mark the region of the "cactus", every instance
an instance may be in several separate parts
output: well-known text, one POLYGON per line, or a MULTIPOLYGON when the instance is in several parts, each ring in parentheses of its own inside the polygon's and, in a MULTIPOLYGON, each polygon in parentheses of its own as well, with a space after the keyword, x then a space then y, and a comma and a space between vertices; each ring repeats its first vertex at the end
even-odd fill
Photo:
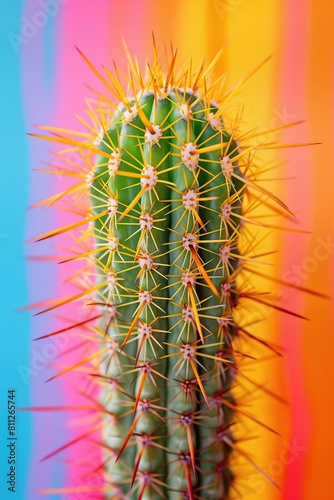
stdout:
POLYGON ((257 198, 266 203, 277 203, 282 210, 285 206, 255 182, 255 152, 260 143, 251 144, 252 134, 242 139, 238 131, 239 112, 234 120, 230 118, 236 87, 226 93, 221 78, 213 81, 212 74, 216 61, 193 72, 191 64, 176 69, 176 52, 172 51, 164 73, 155 47, 153 64, 147 66, 147 77, 142 76, 137 61, 128 55, 130 69, 124 85, 116 69, 100 74, 86 57, 82 55, 118 103, 98 92, 96 99, 87 100, 89 123, 85 121, 87 133, 76 134, 65 130, 43 127, 53 133, 51 140, 66 144, 66 154, 75 152, 80 160, 65 159, 64 175, 76 175, 81 182, 46 201, 52 203, 70 195, 77 210, 82 217, 80 221, 42 235, 41 239, 80 229, 72 259, 85 259, 85 267, 79 282, 83 291, 46 309, 50 310, 73 300, 86 300, 85 305, 99 317, 91 327, 97 346, 95 355, 79 360, 77 367, 89 361, 100 386, 101 434, 104 452, 105 497, 115 499, 228 499, 235 479, 233 457, 238 449, 234 428, 239 416, 254 418, 238 404, 234 389, 240 375, 239 362, 246 353, 238 351, 236 342, 241 338, 257 340, 244 325, 249 321, 249 308, 267 303, 252 289, 249 279, 257 253, 247 223, 261 224, 256 219, 250 220, 246 210, 257 198))

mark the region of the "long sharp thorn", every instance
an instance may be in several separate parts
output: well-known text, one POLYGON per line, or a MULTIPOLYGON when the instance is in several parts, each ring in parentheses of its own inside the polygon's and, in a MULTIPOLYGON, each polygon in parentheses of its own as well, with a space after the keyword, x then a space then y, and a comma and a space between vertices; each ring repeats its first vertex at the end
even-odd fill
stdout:
POLYGON ((192 307, 192 309, 194 314, 196 326, 198 331, 201 338, 202 343, 204 344, 204 338, 203 334, 202 327, 198 313, 196 305, 196 303, 193 291, 192 286, 189 282, 188 285, 188 290, 192 307))
POLYGON ((191 459, 194 475, 196 475, 195 460, 195 454, 191 431, 189 424, 186 428, 189 448, 191 459))
POLYGON ((135 428, 140 417, 140 415, 136 415, 138 416, 133 420, 132 424, 124 441, 115 460, 115 462, 117 462, 121 456, 126 446, 132 435, 135 428))
POLYGON ((105 349, 98 351, 91 355, 68 367, 64 370, 55 375, 47 380, 46 382, 49 382, 71 371, 85 363, 104 353, 109 350, 106 347, 105 349))
POLYGON ((105 423, 103 422, 98 425, 95 426, 85 433, 81 435, 70 441, 64 445, 55 450, 51 453, 42 458, 41 461, 42 462, 50 458, 69 447, 85 438, 86 437, 95 432, 97 429, 102 427, 105 423))
POLYGON ((199 215, 195 207, 192 206, 191 209, 195 219, 196 219, 201 228, 204 232, 207 232, 205 225, 199 215))
POLYGON ((132 201, 127 207, 121 215, 118 220, 121 221, 135 206, 147 189, 147 186, 145 185, 136 196, 132 201))
POLYGON ((137 473, 142 455, 144 450, 144 447, 143 447, 139 450, 135 464, 133 473, 130 485, 130 489, 132 489, 134 483, 137 475, 137 473))
POLYGON ((140 106, 137 106, 138 114, 141 120, 151 134, 155 134, 155 130, 154 130, 153 126, 140 106))
POLYGON ((193 370, 195 376, 198 383, 203 396, 208 406, 209 408, 210 406, 209 401, 208 401, 206 393, 203 385, 197 370, 195 363, 192 359, 189 359, 189 362, 193 370))
POLYGON ((146 487, 147 486, 145 482, 144 481, 139 492, 138 496, 138 500, 142 500, 146 487))
POLYGON ((121 346, 121 348, 122 350, 125 346, 137 323, 140 315, 146 305, 144 301, 140 306, 135 317, 123 342, 121 346))
POLYGON ((142 373, 138 390, 137 389, 136 399, 134 407, 134 414, 136 413, 137 409, 140 399, 141 395, 145 382, 147 375, 146 373, 142 373))
POLYGON ((218 291, 215 287, 212 281, 206 271, 202 263, 201 262, 196 250, 191 244, 189 248, 194 259, 205 281, 216 297, 220 298, 220 295, 218 291))
POLYGON ((141 350, 145 341, 145 337, 143 336, 141 339, 140 343, 138 347, 135 363, 135 366, 137 366, 139 357, 141 352, 141 350))
POLYGON ((146 265, 143 265, 143 266, 140 270, 136 277, 136 281, 138 281, 138 280, 144 273, 146 269, 146 265))
POLYGON ((187 483, 188 492, 189 496, 189 500, 194 500, 191 477, 188 464, 186 463, 184 464, 185 470, 185 472, 187 483))

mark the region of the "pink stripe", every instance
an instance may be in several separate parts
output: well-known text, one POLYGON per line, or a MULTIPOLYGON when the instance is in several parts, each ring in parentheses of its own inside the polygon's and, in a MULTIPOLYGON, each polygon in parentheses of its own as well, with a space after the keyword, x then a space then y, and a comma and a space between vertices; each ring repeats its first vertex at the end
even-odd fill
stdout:
MULTIPOLYGON (((311 420, 310 407, 303 378, 303 372, 301 346, 302 325, 300 320, 286 315, 280 321, 281 341, 287 350, 285 354, 285 375, 287 379, 288 395, 292 415, 290 445, 295 448, 285 460, 287 467, 283 498, 287 500, 302 500, 302 488, 304 469, 307 457, 306 450, 311 438, 310 432, 311 420)), ((293 121, 307 118, 307 86, 308 68, 307 51, 309 40, 308 30, 309 20, 309 3, 304 0, 286 0, 283 26, 282 75, 280 84, 281 120, 293 121)), ((284 158, 289 160, 285 172, 287 177, 295 177, 299 180, 285 182, 286 190, 284 200, 292 211, 298 212, 296 228, 308 229, 312 214, 312 180, 309 174, 311 170, 311 157, 309 148, 296 148, 286 151, 284 158)), ((306 256, 310 238, 306 235, 288 233, 284 238, 284 248, 281 261, 281 278, 304 287, 303 279, 298 274, 298 266, 306 256)), ((299 292, 284 288, 283 306, 291 310, 308 315, 303 309, 303 298, 299 292)), ((305 142, 309 140, 307 123, 286 131, 282 138, 284 142, 305 142)))
MULTIPOLYGON (((108 39, 108 35, 115 32, 115 22, 109 21, 115 18, 112 14, 111 3, 106 0, 99 1, 98 8, 95 2, 84 2, 72 0, 66 7, 58 25, 57 36, 58 45, 57 60, 57 70, 58 80, 56 86, 58 93, 56 99, 58 106, 56 125, 79 131, 82 127, 75 117, 75 113, 83 117, 84 100, 90 93, 84 85, 89 83, 94 89, 105 90, 75 49, 75 45, 84 53, 97 68, 101 70, 101 64, 109 60, 109 54, 114 44, 108 39)), ((78 486, 76 492, 72 495, 76 500, 87 499, 87 494, 80 493, 80 485, 95 486, 102 483, 102 474, 96 470, 102 461, 102 450, 98 447, 93 445, 85 439, 69 448, 66 457, 72 465, 66 469, 66 476, 62 478, 62 486, 78 486)), ((71 405, 90 403, 87 399, 78 394, 78 390, 91 394, 89 385, 83 375, 70 373, 63 376, 59 381, 67 404, 71 405)), ((70 429, 69 435, 64 442, 69 441, 86 432, 92 424, 92 420, 86 420, 87 415, 76 412, 62 417, 65 422, 72 418, 80 419, 70 429)), ((85 319, 78 305, 73 304, 66 307, 66 316, 72 319, 73 323, 85 319)), ((78 362, 81 350, 75 350, 59 360, 62 366, 70 365, 78 362)), ((57 227, 68 224, 75 219, 68 213, 57 212, 57 227)), ((79 292, 69 284, 59 287, 58 296, 65 297, 79 292)), ((60 266, 59 275, 66 277, 80 267, 75 265, 65 266, 60 266)), ((71 246, 71 239, 65 236, 57 239, 57 245, 71 246)), ((83 340, 72 335, 70 346, 75 346, 83 340)), ((99 441, 99 432, 91 437, 99 441)), ((60 321, 58 328, 64 327, 64 323, 60 321)), ((102 498, 102 495, 94 495, 94 498, 102 498)), ((62 189, 67 186, 64 179, 62 189)), ((60 314, 65 315, 64 308, 60 314)), ((90 355, 85 352, 85 356, 90 355)))
MULTIPOLYGON (((70 1, 58 27, 57 38, 59 42, 57 69, 58 79, 57 86, 58 90, 57 101, 59 110, 56 121, 57 125, 76 130, 82 128, 79 122, 74 118, 75 113, 83 116, 83 108, 84 98, 92 95, 83 84, 88 84, 95 89, 108 94, 102 84, 74 49, 75 44, 85 54, 98 70, 101 70, 101 64, 111 68, 114 59, 120 69, 126 69, 122 38, 124 36, 132 54, 141 56, 140 61, 145 62, 144 54, 151 53, 151 34, 147 32, 147 36, 142 36, 147 31, 142 13, 146 3, 134 0, 119 3, 102 0, 97 3, 72 0, 70 1)), ((67 475, 63 480, 64 485, 76 486, 81 484, 95 486, 103 483, 101 471, 93 472, 102 462, 101 448, 83 441, 70 448, 67 457, 71 462, 67 475)), ((61 382, 68 404, 87 404, 87 400, 76 393, 74 387, 80 387, 86 392, 90 390, 86 377, 76 374, 65 374, 61 382)), ((71 439, 85 432, 91 425, 89 421, 71 428, 71 439)), ((57 227, 68 224, 73 220, 70 214, 57 213, 57 227)), ((67 316, 72 316, 74 321, 80 320, 80 310, 73 305, 66 308, 67 316)), ((65 365, 78 362, 79 351, 75 351, 60 361, 65 365)), ((67 284, 58 293, 63 297, 68 296, 78 291, 67 284)), ((69 243, 69 239, 65 235, 56 242, 61 246, 69 243)), ((75 500, 87 499, 87 494, 80 494, 80 488, 75 495, 75 500)), ((100 441, 99 431, 94 437, 96 441, 100 441)), ((68 276, 69 270, 67 265, 64 275, 68 276)), ((102 498, 101 494, 93 497, 102 498)), ((77 266, 73 266, 73 273, 77 266)), ((73 345, 78 342, 74 340, 73 345)))

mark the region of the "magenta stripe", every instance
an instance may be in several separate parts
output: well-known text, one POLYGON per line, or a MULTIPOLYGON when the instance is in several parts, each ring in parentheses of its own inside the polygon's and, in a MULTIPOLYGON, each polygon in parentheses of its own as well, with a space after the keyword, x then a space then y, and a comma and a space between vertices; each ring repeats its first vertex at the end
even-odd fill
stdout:
MULTIPOLYGON (((72 0, 68 3, 66 10, 61 18, 57 28, 58 49, 57 54, 57 86, 58 92, 56 99, 58 110, 56 122, 57 125, 76 130, 83 128, 75 117, 76 114, 83 116, 84 99, 88 96, 93 97, 85 86, 87 84, 98 90, 105 90, 75 49, 75 45, 86 55, 97 68, 101 70, 101 64, 107 61, 113 46, 110 34, 114 32, 116 23, 112 21, 112 3, 107 0, 101 0, 97 3, 72 0)), ((66 458, 71 462, 71 466, 67 468, 66 476, 62 478, 62 485, 80 486, 80 484, 95 486, 101 482, 101 474, 94 472, 101 462, 101 449, 84 440, 69 448, 66 458)), ((88 392, 89 388, 82 375, 78 374, 66 374, 59 381, 67 404, 87 404, 87 400, 79 396, 76 388, 88 392)), ((71 427, 67 441, 74 439, 79 435, 84 434, 92 422, 79 412, 70 416, 79 419, 76 424, 71 427)), ((78 305, 73 305, 66 307, 66 316, 73 318, 73 322, 82 320, 84 318, 78 305)), ((57 216, 57 227, 68 224, 74 220, 70 214, 59 212, 57 216)), ((62 364, 73 364, 77 362, 80 351, 75 350, 60 360, 62 364)), ((58 294, 64 297, 78 292, 72 286, 61 286, 58 294)), ((80 267, 73 265, 59 269, 64 276, 80 267)), ((80 487, 72 497, 77 500, 81 499, 87 499, 87 494, 80 494, 80 487)), ((65 236, 57 240, 58 245, 69 244, 69 238, 65 236)), ((77 345, 81 340, 72 335, 71 345, 77 345)), ((94 498, 102 498, 102 495, 94 495, 94 498)), ((62 327, 64 323, 59 323, 57 327, 62 327)), ((66 180, 62 183, 66 188, 66 180)))
MULTIPOLYGON (((92 87, 106 94, 106 90, 74 49, 74 45, 78 46, 81 50, 100 71, 102 64, 107 67, 112 67, 114 59, 121 69, 126 69, 122 38, 124 37, 132 54, 138 55, 141 62, 145 62, 145 56, 151 53, 151 33, 147 33, 143 13, 147 1, 138 2, 134 0, 126 2, 112 2, 104 0, 98 2, 98 8, 96 2, 82 2, 78 0, 71 0, 67 6, 66 13, 61 19, 58 29, 57 36, 59 43, 57 58, 58 90, 57 100, 58 110, 56 125, 76 129, 82 127, 74 117, 75 114, 83 115, 83 105, 85 97, 92 95, 83 84, 88 84, 92 87), (148 34, 143 38, 143 33, 148 34)), ((78 485, 82 483, 95 485, 101 481, 101 474, 92 472, 92 463, 95 468, 101 463, 101 449, 82 443, 74 445, 67 455, 72 463, 63 484, 78 485), (82 463, 83 456, 88 458, 82 463)), ((74 404, 86 401, 76 394, 72 387, 78 386, 82 387, 83 379, 80 375, 65 375, 61 383, 62 388, 68 403, 74 404)), ((57 213, 57 227, 70 223, 72 219, 68 214, 57 213)), ((82 427, 75 427, 71 435, 72 439, 76 436, 85 432, 90 423, 86 422, 82 427)), ((60 292, 62 296, 67 296, 77 291, 69 286, 62 286, 60 292)), ((78 352, 74 353, 66 357, 66 363, 77 363, 78 352)), ((71 312, 74 317, 81 313, 75 306, 67 307, 67 315, 71 312)), ((74 499, 87 498, 87 496, 78 492, 74 499)), ((65 237, 58 240, 59 245, 69 240, 65 237)), ((97 433, 96 440, 100 439, 97 433)), ((66 184, 64 180, 64 189, 66 184)))

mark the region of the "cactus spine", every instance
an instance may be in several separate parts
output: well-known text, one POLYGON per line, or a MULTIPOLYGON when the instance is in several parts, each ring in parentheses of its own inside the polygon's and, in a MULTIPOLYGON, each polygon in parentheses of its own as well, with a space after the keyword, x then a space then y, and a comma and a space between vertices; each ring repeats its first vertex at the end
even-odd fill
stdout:
POLYGON ((231 456, 236 445, 233 430, 237 406, 233 392, 235 376, 239 371, 234 344, 235 338, 248 333, 241 327, 243 303, 252 292, 239 290, 245 263, 251 260, 243 251, 249 238, 243 224, 246 219, 243 203, 250 191, 260 192, 262 197, 271 196, 263 189, 257 188, 252 177, 254 150, 236 142, 238 123, 227 126, 223 120, 234 92, 224 93, 220 80, 212 81, 213 63, 192 73, 192 67, 176 69, 176 54, 172 51, 166 73, 162 70, 155 48, 155 60, 144 79, 137 62, 129 56, 129 71, 126 92, 117 72, 98 76, 118 101, 117 105, 99 93, 96 101, 87 101, 90 123, 80 142, 68 132, 55 129, 56 139, 79 153, 82 160, 80 183, 65 192, 84 207, 83 197, 90 202, 82 221, 43 236, 47 237, 88 224, 81 236, 77 258, 86 258, 85 276, 81 281, 84 291, 70 300, 84 298, 100 317, 92 328, 97 344, 96 355, 89 359, 102 386, 99 402, 102 412, 102 441, 104 448, 105 497, 115 499, 228 499, 235 474, 231 465, 231 456))

